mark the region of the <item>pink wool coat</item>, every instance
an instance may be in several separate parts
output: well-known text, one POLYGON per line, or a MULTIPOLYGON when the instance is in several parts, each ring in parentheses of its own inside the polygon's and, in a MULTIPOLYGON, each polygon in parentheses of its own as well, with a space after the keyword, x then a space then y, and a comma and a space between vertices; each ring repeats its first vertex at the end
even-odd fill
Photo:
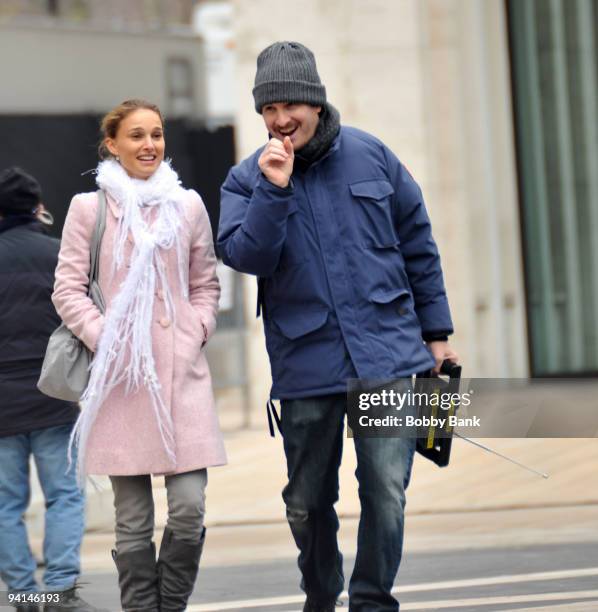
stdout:
MULTIPOLYGON (((218 283, 210 222, 203 202, 195 191, 187 190, 184 205, 184 220, 180 237, 185 269, 188 273, 189 299, 185 299, 180 286, 176 248, 161 252, 175 306, 176 323, 167 316, 162 288, 157 287, 154 301, 152 329, 154 356, 163 399, 170 411, 174 424, 176 462, 169 459, 163 445, 149 397, 144 388, 126 395, 124 385, 116 386, 102 405, 89 437, 86 462, 86 474, 106 475, 174 474, 226 463, 226 455, 215 409, 209 368, 202 346, 215 330, 220 287, 218 283)), ((58 313, 69 329, 94 351, 103 327, 104 317, 87 295, 90 260, 90 243, 95 224, 98 201, 97 192, 76 195, 71 202, 64 227, 52 299, 58 313)), ((99 282, 108 310, 128 270, 126 265, 112 275, 113 243, 121 211, 117 203, 108 196, 105 229, 100 251, 99 282)), ((125 249, 125 261, 131 257, 133 238, 129 236, 125 249)), ((145 214, 154 214, 150 208, 145 214)))

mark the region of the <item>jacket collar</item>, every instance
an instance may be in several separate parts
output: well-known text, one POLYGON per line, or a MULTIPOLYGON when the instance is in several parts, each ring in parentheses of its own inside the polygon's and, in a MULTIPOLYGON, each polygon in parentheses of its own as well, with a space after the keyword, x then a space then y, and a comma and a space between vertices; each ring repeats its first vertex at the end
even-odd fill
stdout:
POLYGON ((0 220, 0 233, 10 230, 17 227, 25 227, 30 230, 44 233, 45 227, 36 218, 30 215, 9 215, 0 220))
POLYGON ((342 131, 342 126, 341 129, 337 135, 334 139, 328 151, 323 155, 321 159, 323 159, 327 157, 335 152, 339 150, 342 131))

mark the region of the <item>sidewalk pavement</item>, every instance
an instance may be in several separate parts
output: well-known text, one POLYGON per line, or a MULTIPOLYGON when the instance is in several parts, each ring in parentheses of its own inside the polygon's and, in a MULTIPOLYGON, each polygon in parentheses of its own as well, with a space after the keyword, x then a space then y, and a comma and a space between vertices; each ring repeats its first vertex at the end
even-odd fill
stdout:
MULTIPOLYGON (((441 469, 417 455, 407 498, 406 549, 416 550, 521 545, 539 543, 598 540, 598 439, 492 439, 478 440, 550 476, 544 479, 463 441, 455 438, 450 466, 441 469)), ((266 429, 227 431, 225 436, 229 465, 209 470, 206 523, 211 541, 204 560, 211 565, 294 557, 296 553, 286 524, 281 492, 286 475, 281 437, 271 438, 266 429)), ((87 570, 111 565, 107 551, 113 540, 113 515, 112 494, 108 478, 101 478, 101 492, 88 488, 87 533, 84 546, 84 564, 87 570)), ((344 551, 354 551, 359 504, 354 473, 356 462, 352 439, 345 439, 345 451, 340 475, 341 489, 337 510, 341 520, 340 540, 344 551)), ((157 541, 165 524, 167 505, 163 478, 154 478, 154 489, 157 541)), ((43 530, 43 501, 38 497, 30 513, 34 550, 43 530)))

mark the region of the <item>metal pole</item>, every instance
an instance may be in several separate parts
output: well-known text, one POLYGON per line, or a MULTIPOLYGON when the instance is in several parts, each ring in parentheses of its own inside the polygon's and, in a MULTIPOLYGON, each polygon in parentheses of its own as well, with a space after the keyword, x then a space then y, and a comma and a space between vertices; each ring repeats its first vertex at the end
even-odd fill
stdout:
POLYGON ((478 447, 486 451, 496 455, 520 467, 546 479, 550 476, 546 473, 540 472, 521 463, 484 445, 469 438, 461 435, 453 430, 453 435, 478 447))

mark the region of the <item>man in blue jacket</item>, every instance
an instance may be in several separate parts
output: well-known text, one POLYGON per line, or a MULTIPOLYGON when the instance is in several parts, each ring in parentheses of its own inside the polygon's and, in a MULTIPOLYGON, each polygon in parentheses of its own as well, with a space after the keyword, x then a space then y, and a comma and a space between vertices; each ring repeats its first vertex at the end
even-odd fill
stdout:
MULTIPOLYGON (((344 584, 341 555, 337 543, 338 518, 335 512, 349 379, 388 380, 439 367, 444 359, 457 360, 446 339, 453 329, 439 259, 420 189, 407 170, 383 143, 363 131, 340 125, 339 113, 327 101, 311 51, 297 42, 277 42, 259 54, 253 92, 256 111, 262 115, 271 140, 231 170, 223 186, 218 244, 223 261, 232 268, 258 277, 258 313, 262 314, 273 379, 271 397, 281 399, 281 426, 288 469, 288 483, 283 492, 289 524, 300 553, 298 561, 307 598, 304 611, 332 611, 344 584)), ((361 511, 357 554, 349 588, 350 611, 386 612, 399 610, 391 591, 402 554, 405 495, 415 451, 414 438, 355 438, 361 511)))

